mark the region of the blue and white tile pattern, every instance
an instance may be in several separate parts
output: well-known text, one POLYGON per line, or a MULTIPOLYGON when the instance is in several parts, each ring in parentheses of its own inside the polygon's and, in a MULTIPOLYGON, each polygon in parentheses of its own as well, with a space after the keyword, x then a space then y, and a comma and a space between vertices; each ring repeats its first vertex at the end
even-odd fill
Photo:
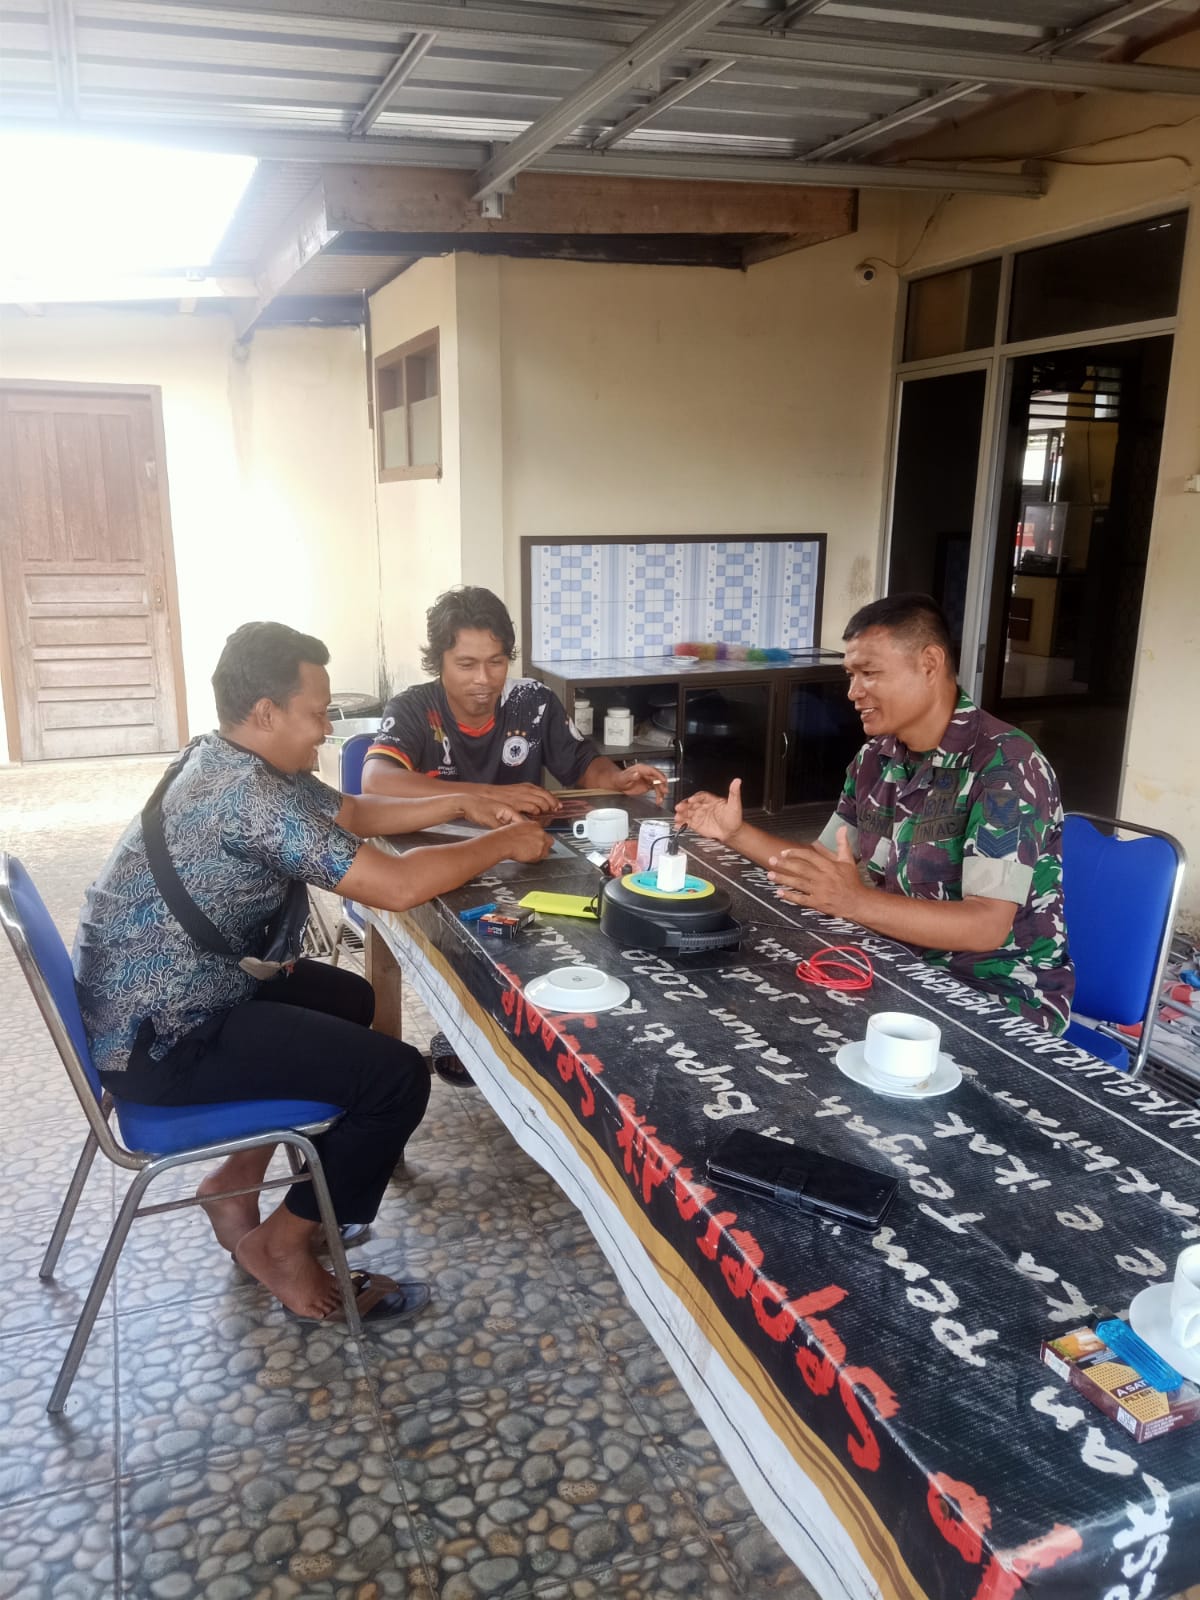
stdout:
POLYGON ((819 593, 820 544, 814 539, 789 541, 733 540, 612 544, 541 544, 533 547, 531 562, 531 637, 526 646, 531 660, 590 660, 614 656, 639 657, 668 655, 677 642, 696 641, 794 649, 813 646, 819 593))

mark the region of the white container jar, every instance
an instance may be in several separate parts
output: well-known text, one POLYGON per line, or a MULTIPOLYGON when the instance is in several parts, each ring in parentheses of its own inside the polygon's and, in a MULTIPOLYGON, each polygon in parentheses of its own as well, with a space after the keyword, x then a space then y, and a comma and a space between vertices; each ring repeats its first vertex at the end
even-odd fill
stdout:
POLYGON ((585 697, 577 695, 574 700, 573 715, 572 719, 581 735, 587 736, 591 735, 593 728, 593 710, 591 702, 585 697))
POLYGON ((613 706, 606 710, 603 727, 603 741, 606 746, 617 747, 628 747, 633 741, 633 716, 629 707, 613 706))

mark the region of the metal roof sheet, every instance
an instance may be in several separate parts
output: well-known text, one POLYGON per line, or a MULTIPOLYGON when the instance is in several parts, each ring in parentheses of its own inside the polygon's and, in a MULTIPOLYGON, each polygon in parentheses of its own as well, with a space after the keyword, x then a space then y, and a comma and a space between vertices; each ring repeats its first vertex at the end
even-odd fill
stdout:
MULTIPOLYGON (((559 171, 572 151, 592 171, 799 181, 869 183, 890 145, 982 107, 1042 69, 1071 86, 1082 63, 1164 84, 1162 68, 1126 66, 1141 40, 1196 20, 1200 0, 821 0, 633 0, 140 0, 0 0, 0 93, 6 122, 66 123, 246 149, 265 158, 218 253, 223 262, 251 263, 316 181, 319 163, 371 159, 482 167, 481 194, 503 186, 514 140, 525 164, 559 171), (539 150, 530 129, 615 68, 611 85, 539 150), (648 30, 666 30, 666 45, 637 67, 648 30)), ((343 292, 356 284, 351 256, 338 265, 309 263, 305 292, 343 292)), ((1177 88, 1200 94, 1200 72, 1174 72, 1177 88)))
MULTIPOLYGON (((478 143, 510 139, 611 60, 615 50, 671 12, 667 0, 511 0, 499 7, 404 4, 402 0, 309 0, 291 7, 276 0, 10 0, 0 11, 5 44, 0 64, 0 87, 8 117, 53 117, 73 108, 81 120, 182 127, 205 125, 344 135, 413 33, 415 14, 431 14, 432 45, 373 126, 372 138, 401 133, 478 143), (55 15, 70 15, 70 27, 51 25, 55 15)), ((1070 61, 1092 61, 1198 14, 1197 0, 1152 0, 1141 8, 1100 6, 1095 0, 813 0, 781 33, 788 7, 732 4, 716 24, 596 110, 569 138, 589 143, 693 73, 705 49, 731 30, 787 40, 789 47, 842 40, 936 51, 985 51, 994 57, 1028 52, 1108 11, 1128 19, 1069 52, 1070 61)), ((769 151, 799 156, 834 136, 847 135, 946 87, 945 74, 861 69, 802 61, 739 57, 737 39, 729 39, 730 68, 653 118, 654 135, 638 141, 651 149, 677 134, 695 152, 769 151)), ((982 104, 990 92, 982 86, 973 99, 982 104)))

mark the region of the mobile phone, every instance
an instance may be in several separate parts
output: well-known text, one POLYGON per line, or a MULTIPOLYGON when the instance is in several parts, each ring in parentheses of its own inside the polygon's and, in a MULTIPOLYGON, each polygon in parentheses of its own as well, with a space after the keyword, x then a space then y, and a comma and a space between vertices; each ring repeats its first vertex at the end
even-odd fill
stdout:
POLYGON ((897 1178, 835 1158, 818 1151, 790 1145, 747 1129, 737 1129, 707 1158, 707 1176, 713 1183, 780 1204, 814 1212, 859 1228, 873 1230, 881 1224, 899 1191, 897 1178))

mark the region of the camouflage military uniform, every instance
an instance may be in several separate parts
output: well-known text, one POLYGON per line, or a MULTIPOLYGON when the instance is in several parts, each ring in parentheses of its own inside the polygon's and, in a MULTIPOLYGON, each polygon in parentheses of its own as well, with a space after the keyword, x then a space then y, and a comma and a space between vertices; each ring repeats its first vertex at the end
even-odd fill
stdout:
POLYGON ((874 886, 920 899, 959 900, 965 895, 1010 900, 1019 906, 1005 946, 989 954, 919 950, 925 961, 945 968, 966 983, 1000 998, 1012 1011, 1058 1034, 1067 1026, 1075 978, 1067 949, 1062 892, 1061 807, 1055 774, 1028 736, 982 711, 962 693, 939 748, 930 753, 914 753, 892 735, 869 740, 852 761, 837 809, 821 836, 821 843, 835 849, 838 827, 849 825, 851 844, 874 886))

